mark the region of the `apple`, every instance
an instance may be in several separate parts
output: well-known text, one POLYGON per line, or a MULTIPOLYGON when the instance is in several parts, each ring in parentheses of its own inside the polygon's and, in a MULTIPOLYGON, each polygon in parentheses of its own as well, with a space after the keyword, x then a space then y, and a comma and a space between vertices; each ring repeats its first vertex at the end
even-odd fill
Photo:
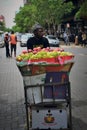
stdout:
POLYGON ((23 58, 26 56, 24 55, 26 54, 22 53, 19 55, 23 58))
POLYGON ((37 47, 37 51, 41 51, 41 47, 37 47))
POLYGON ((62 49, 61 47, 61 51, 64 51, 63 47, 62 49))
POLYGON ((22 61, 24 59, 20 56, 17 56, 16 59, 18 61, 22 61))
POLYGON ((28 49, 28 52, 32 52, 32 49, 28 49))
POLYGON ((41 51, 46 51, 46 48, 42 48, 41 51))
POLYGON ((50 49, 50 47, 47 47, 46 50, 49 51, 50 49))
POLYGON ((50 52, 54 51, 54 49, 50 48, 49 50, 50 52))
POLYGON ((33 50, 33 54, 36 54, 37 52, 37 50, 33 50))
POLYGON ((33 51, 38 51, 37 47, 35 47, 34 49, 33 47, 33 51))
POLYGON ((27 50, 23 50, 22 53, 24 54, 29 52, 27 50))

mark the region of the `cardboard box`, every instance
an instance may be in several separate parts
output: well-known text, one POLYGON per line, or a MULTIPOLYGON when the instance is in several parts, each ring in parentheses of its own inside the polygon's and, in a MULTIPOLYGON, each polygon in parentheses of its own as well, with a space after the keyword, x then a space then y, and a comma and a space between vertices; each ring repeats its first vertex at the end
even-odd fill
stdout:
POLYGON ((37 84, 44 84, 46 75, 46 73, 42 74, 33 76, 25 76, 23 77, 24 83, 24 85, 27 85, 25 86, 30 85, 28 86, 33 85, 38 85, 35 87, 31 87, 27 88, 27 101, 31 104, 36 104, 42 102, 42 95, 43 97, 42 93, 44 92, 44 86, 41 87, 37 84))

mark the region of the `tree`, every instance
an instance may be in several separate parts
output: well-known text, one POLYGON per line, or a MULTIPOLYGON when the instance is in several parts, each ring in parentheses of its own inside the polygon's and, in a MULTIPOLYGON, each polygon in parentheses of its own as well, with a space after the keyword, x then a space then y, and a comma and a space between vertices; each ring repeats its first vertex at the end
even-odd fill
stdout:
POLYGON ((19 27, 21 32, 28 32, 26 31, 30 30, 31 26, 35 23, 33 22, 36 21, 35 12, 36 14, 36 7, 34 5, 30 6, 31 5, 25 5, 25 6, 20 8, 20 12, 16 14, 15 20, 17 28, 18 27, 19 27))
POLYGON ((4 22, 1 22, 0 20, 0 30, 3 31, 5 30, 5 26, 4 22))
POLYGON ((71 12, 74 7, 72 3, 72 2, 67 3, 63 3, 63 1, 61 0, 33 0, 35 1, 31 0, 31 2, 37 6, 37 14, 38 18, 37 16, 38 22, 41 22, 41 24, 45 24, 45 22, 49 22, 48 23, 50 27, 50 24, 55 24, 55 25, 60 23, 62 19, 63 16, 68 13, 71 12))
POLYGON ((87 12, 86 14, 87 10, 87 1, 85 0, 81 6, 80 4, 80 7, 75 16, 77 19, 82 18, 83 18, 87 19, 87 12))
POLYGON ((55 29, 55 28, 61 21, 64 14, 71 12, 74 7, 73 6, 72 2, 65 3, 64 4, 62 0, 30 0, 25 6, 20 8, 20 10, 18 14, 16 14, 15 21, 17 27, 21 27, 20 28, 22 32, 26 32, 31 29, 32 25, 36 23, 37 22, 39 23, 45 27, 46 27, 50 29, 53 28, 51 29, 55 29))

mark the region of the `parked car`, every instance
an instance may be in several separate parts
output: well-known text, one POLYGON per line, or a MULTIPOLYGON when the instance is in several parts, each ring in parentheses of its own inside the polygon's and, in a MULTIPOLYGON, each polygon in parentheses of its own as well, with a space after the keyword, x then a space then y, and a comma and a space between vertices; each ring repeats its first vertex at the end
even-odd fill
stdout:
POLYGON ((3 48, 5 46, 4 41, 4 36, 2 35, 0 35, 0 48, 3 48))
POLYGON ((31 33, 26 33, 28 34, 23 34, 21 37, 20 46, 22 47, 26 47, 27 45, 27 40, 31 37, 33 37, 33 34, 31 33))
POLYGON ((53 35, 46 35, 45 37, 48 39, 50 46, 54 46, 59 47, 60 43, 59 39, 55 36, 53 35))

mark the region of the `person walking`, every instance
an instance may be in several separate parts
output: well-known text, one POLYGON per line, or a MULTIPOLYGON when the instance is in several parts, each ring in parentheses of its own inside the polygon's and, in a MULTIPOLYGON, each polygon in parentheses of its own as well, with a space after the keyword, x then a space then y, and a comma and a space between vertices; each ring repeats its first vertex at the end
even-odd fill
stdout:
POLYGON ((28 39, 27 44, 27 49, 32 49, 33 51, 33 48, 38 47, 38 46, 42 48, 45 48, 50 47, 49 44, 48 40, 46 39, 48 38, 43 37, 44 33, 43 28, 41 25, 38 24, 34 26, 33 29, 34 36, 28 39))
POLYGON ((81 30, 79 31, 78 32, 78 44, 82 46, 82 30, 81 30))
POLYGON ((11 50, 11 58, 14 50, 14 57, 16 57, 16 51, 17 45, 16 47, 17 43, 17 38, 15 34, 14 35, 14 31, 12 31, 10 36, 10 40, 11 50))
POLYGON ((82 44, 85 48, 86 47, 86 43, 87 37, 85 32, 83 32, 82 35, 82 44))
POLYGON ((10 57, 9 46, 9 37, 8 32, 6 32, 4 37, 4 41, 6 50, 6 57, 10 57))
POLYGON ((69 38, 69 34, 66 32, 64 32, 64 36, 63 34, 65 44, 68 45, 70 45, 69 38))

